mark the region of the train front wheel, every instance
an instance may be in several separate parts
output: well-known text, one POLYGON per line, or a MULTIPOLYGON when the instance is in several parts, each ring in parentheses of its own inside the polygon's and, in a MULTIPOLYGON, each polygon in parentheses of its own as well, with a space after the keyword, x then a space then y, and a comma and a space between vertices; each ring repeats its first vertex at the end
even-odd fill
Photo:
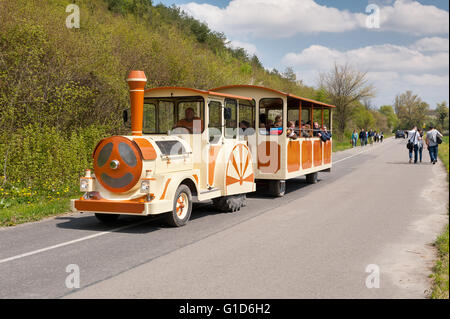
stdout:
POLYGON ((180 227, 186 224, 190 218, 192 210, 192 195, 190 190, 188 186, 184 185, 180 185, 177 190, 174 197, 173 208, 172 212, 167 213, 166 218, 166 223, 172 226, 176 227, 180 227))

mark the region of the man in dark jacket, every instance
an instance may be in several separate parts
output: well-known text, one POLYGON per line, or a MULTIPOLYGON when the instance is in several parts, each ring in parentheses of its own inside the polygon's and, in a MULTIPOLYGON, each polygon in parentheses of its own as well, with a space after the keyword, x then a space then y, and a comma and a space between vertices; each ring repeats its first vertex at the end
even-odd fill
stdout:
POLYGON ((362 129, 359 134, 359 138, 360 140, 361 146, 364 146, 365 145, 365 141, 367 137, 366 133, 364 129, 362 129))

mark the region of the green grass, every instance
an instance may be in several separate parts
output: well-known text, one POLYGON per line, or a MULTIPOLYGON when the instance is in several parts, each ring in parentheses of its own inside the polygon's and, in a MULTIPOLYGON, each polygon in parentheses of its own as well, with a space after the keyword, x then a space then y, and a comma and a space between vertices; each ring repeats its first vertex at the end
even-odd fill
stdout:
POLYGON ((449 171, 449 136, 445 136, 443 139, 443 143, 439 146, 438 153, 440 159, 441 159, 445 166, 447 170, 448 173, 449 171))
POLYGON ((70 207, 70 198, 68 197, 66 198, 62 198, 49 201, 45 201, 34 203, 29 204, 25 203, 15 205, 11 207, 0 209, 0 227, 7 226, 12 226, 17 225, 23 223, 37 221, 47 217, 58 215, 69 211, 70 207))
POLYGON ((335 152, 342 151, 347 149, 352 148, 352 143, 351 145, 350 141, 344 140, 346 141, 341 141, 333 139, 333 145, 332 143, 333 152, 335 152))
MULTIPOLYGON (((430 297, 433 299, 449 299, 449 225, 447 224, 445 231, 439 236, 434 244, 438 251, 439 257, 434 267, 432 276, 433 280, 433 285, 430 297)), ((449 137, 447 136, 439 147, 439 157, 444 164, 449 173, 449 137)))

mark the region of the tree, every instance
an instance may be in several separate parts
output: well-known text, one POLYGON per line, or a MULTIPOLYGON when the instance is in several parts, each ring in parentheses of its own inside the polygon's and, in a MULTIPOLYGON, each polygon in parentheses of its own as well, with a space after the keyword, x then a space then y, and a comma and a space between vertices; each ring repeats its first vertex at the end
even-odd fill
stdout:
POLYGON ((440 130, 448 130, 449 128, 449 120, 448 122, 449 114, 449 108, 446 101, 441 102, 443 103, 437 103, 436 114, 437 121, 437 125, 440 130))
POLYGON ((354 106, 363 99, 373 97, 374 95, 374 89, 372 85, 367 83, 367 79, 366 78, 367 72, 362 72, 354 68, 347 64, 343 65, 339 65, 335 64, 334 68, 330 72, 320 74, 320 86, 326 88, 331 104, 335 105, 336 109, 334 113, 334 119, 339 133, 344 133, 348 122, 350 120, 354 106))
POLYGON ((398 123, 399 121, 397 116, 395 113, 394 108, 390 105, 384 105, 379 108, 379 112, 385 116, 387 120, 387 126, 390 131, 393 131, 396 127, 397 129, 398 123))
POLYGON ((357 127, 359 129, 363 129, 367 130, 371 129, 374 124, 375 124, 375 120, 372 112, 365 107, 364 105, 360 104, 356 106, 355 106, 352 113, 352 119, 354 123, 357 127))
POLYGON ((400 122, 400 129, 408 129, 414 126, 422 127, 426 123, 427 119, 427 115, 429 111, 429 105, 425 102, 423 102, 419 96, 411 92, 413 91, 406 91, 406 92, 396 96, 394 103, 395 111, 400 122))

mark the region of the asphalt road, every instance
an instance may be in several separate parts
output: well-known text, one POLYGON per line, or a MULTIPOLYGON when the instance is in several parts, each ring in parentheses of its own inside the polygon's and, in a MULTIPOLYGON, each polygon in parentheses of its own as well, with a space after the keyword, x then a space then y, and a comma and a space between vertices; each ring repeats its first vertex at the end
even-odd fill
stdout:
POLYGON ((0 298, 247 298, 424 298, 430 283, 429 276, 435 254, 431 244, 447 221, 446 208, 448 197, 446 174, 441 164, 430 165, 428 153, 424 152, 424 163, 416 165, 406 164, 408 159, 404 140, 391 139, 379 144, 333 154, 334 165, 330 173, 320 173, 318 184, 308 185, 303 178, 288 181, 286 197, 273 199, 260 192, 249 195, 247 207, 234 214, 217 212, 208 204, 196 204, 190 223, 181 228, 169 228, 156 218, 122 217, 112 226, 103 226, 90 214, 71 214, 10 228, 0 228, 0 298), (72 264, 78 265, 80 272, 80 288, 67 288, 66 279, 69 274, 65 269, 72 264), (366 288, 366 276, 376 276, 374 269, 379 269, 379 288, 366 288), (371 268, 372 274, 365 271, 369 264, 371 268))

